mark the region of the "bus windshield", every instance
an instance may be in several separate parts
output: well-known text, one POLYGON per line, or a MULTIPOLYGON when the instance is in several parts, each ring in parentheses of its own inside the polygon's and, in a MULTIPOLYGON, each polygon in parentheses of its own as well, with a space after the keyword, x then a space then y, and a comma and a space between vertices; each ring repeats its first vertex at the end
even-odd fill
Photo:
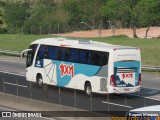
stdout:
POLYGON ((37 48, 37 44, 32 44, 34 45, 30 45, 29 49, 33 49, 30 51, 28 51, 26 62, 26 67, 28 67, 32 65, 35 53, 35 52, 37 48))

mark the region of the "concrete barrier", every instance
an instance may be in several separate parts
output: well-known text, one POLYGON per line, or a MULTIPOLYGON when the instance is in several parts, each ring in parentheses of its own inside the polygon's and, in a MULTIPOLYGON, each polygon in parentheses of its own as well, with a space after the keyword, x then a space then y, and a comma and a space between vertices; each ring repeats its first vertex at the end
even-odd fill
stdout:
MULTIPOLYGON (((84 110, 76 108, 60 105, 58 104, 50 103, 42 101, 31 99, 19 96, 11 95, 12 94, 2 93, 0 91, 0 106, 6 107, 12 109, 19 111, 44 111, 42 112, 47 111, 43 114, 46 116, 54 117, 52 116, 55 116, 51 113, 53 112, 47 112, 50 111, 56 111, 55 115, 56 114, 58 114, 57 110, 58 111, 82 111, 82 115, 84 111, 84 110)), ((105 118, 107 117, 76 117, 77 120, 104 120, 108 119, 110 120, 110 118, 109 117, 105 118)), ((73 120, 76 118, 74 117, 55 117, 59 119, 69 120, 73 120)), ((81 114, 81 112, 77 113, 80 114, 81 114)), ((93 114, 92 112, 91 114, 93 114)))
POLYGON ((26 97, 17 96, 5 93, 1 93, 0 91, 0 105, 3 106, 13 108, 17 110, 32 111, 76 111, 74 110, 78 111, 76 110, 82 111, 82 110, 74 108, 61 105, 57 104, 51 103, 46 102, 33 99, 25 98, 26 97))

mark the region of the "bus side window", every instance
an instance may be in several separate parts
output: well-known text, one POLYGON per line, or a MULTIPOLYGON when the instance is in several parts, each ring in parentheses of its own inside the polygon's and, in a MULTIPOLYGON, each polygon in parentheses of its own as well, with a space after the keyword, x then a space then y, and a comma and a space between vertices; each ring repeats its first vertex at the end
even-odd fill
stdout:
POLYGON ((101 56, 100 65, 104 65, 108 64, 108 59, 109 53, 101 53, 101 54, 100 58, 101 56))
POLYGON ((80 50, 80 63, 84 63, 85 65, 86 61, 86 51, 84 50, 80 50))
POLYGON ((78 64, 80 57, 79 56, 80 50, 76 49, 74 49, 74 62, 77 62, 78 64))
POLYGON ((49 46, 48 49, 48 58, 54 60, 56 60, 58 57, 57 58, 58 48, 53 46, 49 46))
POLYGON ((59 53, 60 57, 60 60, 64 61, 68 61, 69 51, 69 49, 67 48, 60 48, 60 55, 59 53))
POLYGON ((44 57, 46 59, 48 59, 48 46, 45 46, 45 50, 44 57))
POLYGON ((86 62, 87 64, 91 64, 91 51, 86 51, 86 62))
POLYGON ((91 56, 91 51, 87 50, 81 50, 80 53, 80 63, 89 64, 91 64, 91 58, 90 60, 91 56))
POLYGON ((93 52, 92 56, 93 60, 93 65, 99 65, 100 63, 100 54, 97 53, 99 52, 95 53, 97 52, 93 52))
POLYGON ((43 59, 45 52, 45 47, 42 45, 41 45, 38 51, 37 58, 38 59, 43 59))
POLYGON ((70 49, 69 52, 68 61, 70 62, 74 62, 74 56, 75 52, 74 54, 74 49, 70 49))
POLYGON ((38 51, 37 58, 38 59, 45 59, 43 58, 48 59, 48 47, 44 45, 41 45, 38 51))
POLYGON ((68 61, 73 62, 77 62, 75 63, 79 62, 79 50, 77 49, 70 49, 69 52, 68 61))

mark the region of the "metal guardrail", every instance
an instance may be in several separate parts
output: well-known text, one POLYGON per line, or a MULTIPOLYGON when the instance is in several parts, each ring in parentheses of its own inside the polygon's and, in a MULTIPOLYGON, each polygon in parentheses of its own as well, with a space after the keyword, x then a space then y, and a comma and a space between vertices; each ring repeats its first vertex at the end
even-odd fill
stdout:
POLYGON ((160 73, 160 66, 156 66, 148 65, 142 65, 142 70, 153 70, 151 71, 155 70, 153 71, 159 71, 160 73))
POLYGON ((0 53, 5 54, 13 55, 20 56, 21 56, 21 53, 18 51, 5 50, 0 49, 0 53))
MULTIPOLYGON (((144 65, 142 65, 142 70, 145 70, 156 71, 160 72, 160 66, 144 65)), ((18 51, 4 50, 0 49, 0 53, 12 55, 21 56, 21 53, 18 51)))

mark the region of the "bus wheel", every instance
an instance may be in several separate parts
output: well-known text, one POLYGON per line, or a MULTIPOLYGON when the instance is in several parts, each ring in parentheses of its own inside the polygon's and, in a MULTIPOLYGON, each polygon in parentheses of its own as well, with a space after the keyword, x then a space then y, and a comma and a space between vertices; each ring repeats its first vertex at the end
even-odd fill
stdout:
POLYGON ((91 85, 90 83, 86 83, 85 86, 85 93, 89 96, 91 96, 92 92, 91 85))
POLYGON ((42 87, 43 86, 43 82, 42 75, 38 75, 37 78, 37 80, 38 86, 42 87))

